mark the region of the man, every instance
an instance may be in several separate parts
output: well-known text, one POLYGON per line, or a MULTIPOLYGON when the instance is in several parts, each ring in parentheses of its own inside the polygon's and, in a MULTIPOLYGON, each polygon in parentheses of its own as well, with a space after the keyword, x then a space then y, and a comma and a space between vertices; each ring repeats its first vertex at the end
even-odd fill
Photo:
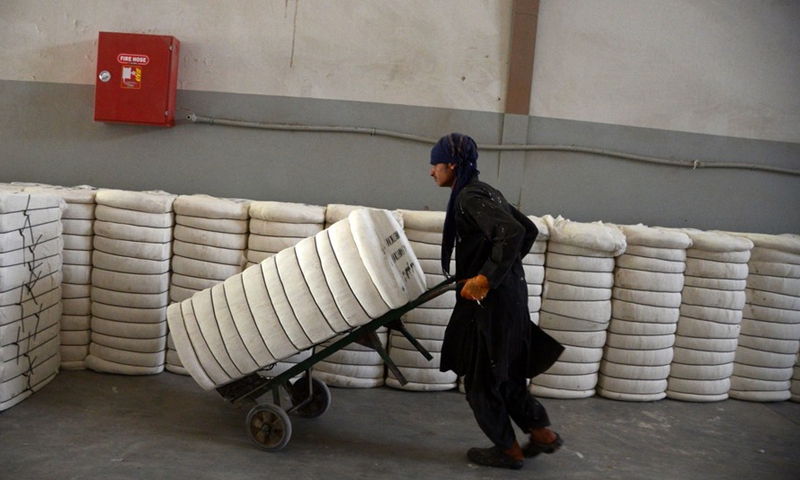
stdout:
POLYGON ((467 458, 480 465, 516 469, 523 467, 524 458, 556 451, 562 444, 560 437, 548 427, 550 423, 546 410, 528 391, 527 379, 543 372, 555 362, 565 348, 531 322, 528 308, 527 287, 521 260, 529 251, 538 233, 533 222, 508 203, 499 191, 479 180, 477 166, 478 151, 473 139, 465 135, 453 133, 440 139, 431 152, 431 175, 439 186, 452 189, 447 208, 442 245, 442 266, 447 275, 454 246, 456 255, 456 279, 462 287, 446 331, 441 353, 440 371, 452 370, 463 377, 466 397, 480 427, 494 444, 492 448, 471 448, 467 458), (517 441, 511 420, 530 435, 530 442, 522 449, 517 441))

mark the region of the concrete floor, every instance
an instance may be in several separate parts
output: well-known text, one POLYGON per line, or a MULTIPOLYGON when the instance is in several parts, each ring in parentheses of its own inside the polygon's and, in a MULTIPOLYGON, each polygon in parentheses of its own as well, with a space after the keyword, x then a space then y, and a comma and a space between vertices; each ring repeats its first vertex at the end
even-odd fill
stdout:
POLYGON ((0 415, 0 479, 16 480, 41 479, 244 479, 265 478, 286 479, 481 479, 510 478, 563 479, 792 479, 800 479, 800 403, 785 402, 769 404, 731 400, 709 404, 665 400, 651 403, 627 403, 595 397, 581 400, 542 399, 566 444, 564 450, 528 461, 519 472, 470 465, 465 454, 470 446, 489 446, 475 424, 463 395, 457 392, 406 392, 386 387, 356 390, 331 388, 332 405, 326 414, 316 419, 292 417, 293 434, 290 443, 279 453, 262 452, 251 444, 243 428, 249 407, 236 408, 214 391, 204 392, 191 378, 170 373, 147 377, 128 377, 85 371, 64 371, 40 391, 0 415))

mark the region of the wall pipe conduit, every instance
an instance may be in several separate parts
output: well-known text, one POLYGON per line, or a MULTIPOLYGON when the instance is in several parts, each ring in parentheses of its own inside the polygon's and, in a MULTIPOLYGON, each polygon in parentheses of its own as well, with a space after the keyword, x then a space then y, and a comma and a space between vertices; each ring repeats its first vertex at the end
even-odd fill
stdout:
MULTIPOLYGON (((533 144, 519 145, 512 144, 504 145, 480 144, 479 149, 489 151, 540 151, 573 152, 597 155, 626 160, 660 165, 689 168, 693 169, 716 168, 755 170, 788 175, 800 176, 800 171, 786 168, 763 165, 729 162, 702 162, 698 160, 679 160, 639 155, 587 147, 563 145, 537 145, 533 144)), ((200 116, 193 113, 186 118, 194 123, 198 123, 269 130, 322 133, 348 133, 387 137, 434 145, 438 139, 380 129, 361 127, 315 126, 266 123, 224 119, 200 116)))

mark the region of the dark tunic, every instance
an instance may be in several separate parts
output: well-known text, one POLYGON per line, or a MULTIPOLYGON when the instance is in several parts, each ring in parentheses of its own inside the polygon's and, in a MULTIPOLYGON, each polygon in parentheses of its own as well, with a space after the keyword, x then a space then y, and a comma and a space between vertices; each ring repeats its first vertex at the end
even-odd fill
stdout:
POLYGON ((564 348, 532 322, 528 306, 528 292, 521 259, 530 251, 538 233, 535 224, 515 208, 510 205, 499 191, 476 179, 465 186, 456 199, 455 212, 457 234, 455 251, 456 257, 456 278, 459 282, 483 273, 488 279, 491 289, 482 303, 464 299, 457 293, 457 301, 447 328, 441 352, 440 370, 463 375, 469 370, 484 372, 483 381, 493 379, 497 385, 507 380, 509 376, 531 378, 548 369, 557 359, 564 348), (476 358, 488 356, 489 365, 475 365, 476 358), (478 349, 487 351, 478 356, 478 349))

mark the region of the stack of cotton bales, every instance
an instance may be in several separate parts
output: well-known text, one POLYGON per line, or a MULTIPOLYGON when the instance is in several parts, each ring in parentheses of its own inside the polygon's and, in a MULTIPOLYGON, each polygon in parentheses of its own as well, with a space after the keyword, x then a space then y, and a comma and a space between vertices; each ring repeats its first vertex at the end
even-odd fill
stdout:
MULTIPOLYGON (((265 260, 288 248, 292 247, 305 238, 312 237, 324 228, 326 207, 288 202, 266 201, 256 201, 249 206, 249 224, 250 232, 246 254, 248 268, 265 260)), ((294 356, 273 364, 269 374, 275 377, 311 355, 312 351, 308 349, 300 352, 294 356)))
POLYGON ((62 213, 63 243, 62 287, 61 345, 60 349, 61 361, 60 368, 66 370, 85 369, 85 359, 89 352, 91 325, 91 286, 93 227, 96 189, 86 186, 68 188, 42 185, 42 186, 25 187, 24 192, 50 194, 58 196, 67 203, 62 213))
POLYGON ((687 234, 637 225, 619 227, 625 236, 627 245, 625 252, 617 258, 612 293, 612 310, 598 383, 597 394, 611 399, 627 401, 655 401, 665 397, 677 325, 679 319, 687 248, 692 244, 687 234))
POLYGON ((425 292, 425 279, 401 227, 387 210, 359 209, 351 213, 347 218, 209 289, 204 290, 181 302, 168 306, 168 320, 181 360, 194 379, 205 389, 218 387, 306 350, 404 305, 425 292))
POLYGON ((712 402, 727 399, 745 300, 745 288, 748 271, 747 264, 753 244, 750 240, 722 234, 692 230, 683 230, 692 239, 692 245, 687 251, 687 255, 681 306, 666 396, 673 399, 700 402, 712 402))
POLYGON ((162 192, 142 192, 102 189, 96 193, 92 282, 92 327, 90 353, 86 360, 86 366, 94 371, 131 375, 160 374, 164 370, 167 332, 166 309, 169 303, 170 273, 174 218, 173 203, 176 196, 162 192))
POLYGON ((60 221, 64 201, 55 195, 15 193, 13 188, 4 188, 0 193, 0 412, 19 403, 51 381, 59 371, 59 366, 62 266, 62 229, 60 221))
POLYGON ((522 260, 526 281, 528 288, 528 303, 531 319, 535 324, 539 325, 539 313, 541 309, 542 295, 545 273, 545 266, 547 246, 547 242, 550 236, 548 224, 542 218, 534 216, 527 217, 532 220, 539 231, 535 241, 527 255, 522 260))
POLYGON ((199 291, 209 288, 242 271, 245 263, 245 252, 248 239, 249 201, 219 198, 203 195, 181 195, 176 198, 173 205, 175 216, 172 265, 172 277, 170 289, 170 300, 174 302, 182 301, 199 291))
POLYGON ((754 243, 749 262, 749 274, 747 278, 746 301, 733 368, 729 396, 742 400, 766 402, 788 400, 792 396, 791 381, 800 341, 800 237, 787 235, 739 234, 754 243))
MULTIPOLYGON (((433 360, 429 361, 410 343, 400 331, 391 330, 388 340, 389 356, 409 383, 403 386, 390 369, 386 374, 386 385, 394 388, 417 391, 439 391, 457 388, 458 378, 454 372, 439 372, 441 347, 444 336, 444 332, 455 304, 455 294, 447 293, 428 302, 403 315, 402 320, 410 334, 420 342, 433 356, 433 360)), ((404 231, 426 277, 426 288, 430 289, 446 280, 441 265, 441 243, 445 216, 444 212, 400 210, 404 225, 404 231)), ((454 261, 450 267, 450 272, 454 274, 454 261)))
MULTIPOLYGON (((241 272, 245 263, 245 252, 248 233, 249 201, 219 198, 206 195, 181 195, 176 198, 173 204, 175 223, 171 262, 172 272, 170 288, 170 302, 180 302, 197 292, 213 286, 228 278, 241 272)), ((166 357, 166 369, 172 373, 188 374, 183 367, 175 349, 173 340, 169 334, 166 357)))
MULTIPOLYGON (((357 343, 353 343, 314 365, 313 376, 331 386, 350 388, 370 388, 385 385, 385 365, 383 360, 375 350, 357 343)), ((347 218, 351 212, 366 207, 338 204, 331 204, 326 207, 325 218, 325 227, 329 228, 338 222, 347 218)), ((388 329, 380 328, 375 332, 383 349, 388 346, 388 329)), ((328 347, 340 338, 335 338, 316 348, 318 350, 328 347)), ((403 228, 402 217, 397 211, 394 218, 403 228)))
POLYGON ((558 361, 546 372, 530 380, 530 392, 537 396, 557 398, 584 398, 594 395, 606 337, 606 330, 611 317, 611 296, 614 279, 615 258, 624 252, 626 245, 625 236, 618 228, 597 223, 582 223, 546 216, 542 218, 548 225, 550 236, 548 241, 545 265, 545 277, 539 326, 566 347, 558 361))

